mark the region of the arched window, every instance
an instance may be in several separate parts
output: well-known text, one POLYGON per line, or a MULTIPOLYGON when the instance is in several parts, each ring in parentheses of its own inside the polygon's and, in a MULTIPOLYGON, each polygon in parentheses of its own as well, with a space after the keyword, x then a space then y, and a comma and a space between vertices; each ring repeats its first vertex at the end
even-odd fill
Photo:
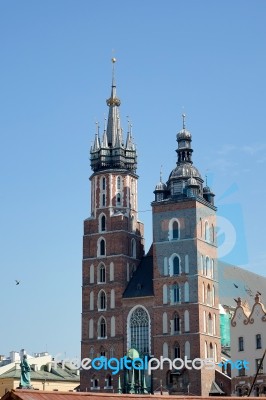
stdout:
POLYGON ((101 338, 106 338, 107 335, 106 334, 107 332, 106 321, 104 317, 100 317, 98 324, 98 337, 101 338))
POLYGON ((146 354, 149 353, 150 333, 150 323, 149 316, 146 310, 140 307, 135 308, 130 317, 129 323, 130 333, 130 347, 134 347, 140 353, 146 354))
POLYGON ((103 239, 101 239, 100 244, 100 254, 101 256, 105 255, 105 240, 103 239))
POLYGON ((174 346, 174 359, 177 358, 181 358, 181 356, 180 345, 177 343, 175 343, 174 346))
POLYGON ((202 230, 203 232, 202 225, 202 220, 201 217, 199 221, 200 231, 200 236, 202 239, 202 230))
POLYGON ((176 257, 174 257, 173 262, 173 273, 174 275, 178 275, 180 274, 180 270, 179 259, 176 255, 176 257))
POLYGON ((173 239, 178 239, 179 237, 179 225, 177 221, 174 221, 173 224, 173 239))
POLYGON ((172 219, 169 223, 169 232, 168 237, 169 235, 169 240, 176 240, 180 238, 180 225, 177 219, 172 219))
POLYGON ((208 316, 208 334, 212 335, 213 333, 213 323, 211 313, 209 313, 208 316))
POLYGON ((102 215, 101 217, 100 230, 103 231, 101 232, 106 231, 106 219, 105 215, 102 215))
POLYGON ((210 358, 214 358, 214 352, 212 343, 210 343, 210 358))
POLYGON ((180 300, 180 291, 179 286, 178 284, 174 284, 172 287, 172 297, 171 295, 172 304, 178 303, 180 300))
POLYGON ((104 264, 100 264, 98 268, 98 283, 105 283, 106 281, 106 269, 104 264))
POLYGON ((106 190, 106 181, 105 177, 102 177, 102 185, 101 189, 104 190, 106 190))
POLYGON ((107 307, 106 302, 106 292, 105 294, 104 290, 101 290, 98 295, 98 310, 101 311, 106 310, 107 307))
POLYGON ((211 294, 211 289, 209 284, 208 283, 207 290, 207 301, 206 301, 208 305, 212 305, 211 294))
POLYGON ((112 389, 112 376, 109 374, 108 373, 105 379, 105 387, 103 388, 108 389, 112 389))
POLYGON ((91 386, 92 384, 91 389, 91 390, 98 389, 99 389, 99 381, 95 374, 94 374, 91 380, 91 386))
POLYGON ((180 322, 180 318, 178 313, 175 313, 174 315, 173 324, 174 328, 174 332, 175 334, 179 334, 181 330, 180 325, 181 325, 180 322))
POLYGON ((116 198, 116 203, 117 205, 121 205, 121 194, 119 193, 117 193, 116 198))
POLYGON ((213 223, 212 225, 212 241, 214 244, 215 240, 215 229, 213 223))

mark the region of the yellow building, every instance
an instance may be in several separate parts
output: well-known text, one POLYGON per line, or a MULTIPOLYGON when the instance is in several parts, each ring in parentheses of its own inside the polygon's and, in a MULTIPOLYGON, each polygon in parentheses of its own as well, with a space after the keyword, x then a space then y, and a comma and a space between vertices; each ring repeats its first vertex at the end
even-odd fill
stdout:
MULTIPOLYGON (((63 392, 74 391, 79 387, 79 370, 74 370, 67 366, 60 363, 56 364, 50 362, 44 365, 31 364, 31 384, 34 390, 65 391, 63 392)), ((20 378, 21 372, 20 367, 20 363, 13 363, 9 365, 10 368, 0 375, 0 398, 6 393, 12 389, 18 388, 20 383, 20 378)), ((7 369, 8 365, 4 367, 7 369)))

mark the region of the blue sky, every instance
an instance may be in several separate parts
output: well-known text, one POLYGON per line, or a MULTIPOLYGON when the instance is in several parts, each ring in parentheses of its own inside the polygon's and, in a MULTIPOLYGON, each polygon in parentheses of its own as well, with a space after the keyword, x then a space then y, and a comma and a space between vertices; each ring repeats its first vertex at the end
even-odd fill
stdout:
POLYGON ((152 241, 150 202, 154 199, 153 190, 159 179, 161 165, 165 182, 176 163, 176 133, 181 129, 183 112, 187 114, 186 124, 193 137, 193 160, 216 194, 216 203, 223 222, 224 238, 234 230, 223 259, 265 276, 266 255, 265 246, 265 193, 266 148, 265 131, 266 63, 266 5, 264 1, 196 0, 140 1, 38 0, 1 0, 0 5, 0 129, 1 147, 0 210, 1 276, 0 305, 0 354, 25 347, 29 353, 44 351, 72 356, 80 356, 81 273, 83 220, 90 215, 89 149, 95 133, 95 121, 99 121, 102 130, 104 118, 108 112, 105 100, 109 97, 111 81, 111 56, 117 57, 116 75, 122 123, 126 131, 128 114, 133 124, 133 135, 138 148, 139 199, 139 217, 145 223, 146 251, 152 241), (15 279, 21 280, 21 285, 15 286, 15 279), (236 246, 229 245, 235 236, 236 246))

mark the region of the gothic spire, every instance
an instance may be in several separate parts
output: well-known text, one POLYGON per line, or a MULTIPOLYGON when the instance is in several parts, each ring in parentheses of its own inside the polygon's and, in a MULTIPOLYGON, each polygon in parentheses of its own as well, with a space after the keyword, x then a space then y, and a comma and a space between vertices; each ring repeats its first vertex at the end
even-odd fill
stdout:
POLYGON ((131 127, 130 128, 127 136, 126 145, 124 144, 123 131, 121 125, 119 112, 120 100, 117 96, 116 92, 115 73, 115 65, 116 59, 112 58, 113 67, 112 76, 112 81, 111 94, 110 98, 106 101, 109 108, 107 123, 105 121, 102 139, 100 142, 99 130, 98 123, 97 126, 97 130, 93 146, 92 147, 90 153, 91 166, 94 172, 101 170, 114 169, 124 169, 135 173, 137 164, 137 157, 135 145, 134 145, 132 136, 131 127))
POLYGON ((113 146, 115 145, 117 140, 118 135, 120 140, 121 138, 121 130, 119 112, 119 107, 121 103, 119 98, 118 98, 116 93, 115 72, 115 65, 116 59, 112 58, 113 67, 112 76, 112 81, 111 94, 110 98, 106 100, 108 107, 109 105, 109 110, 107 128, 107 134, 108 144, 109 146, 113 146))

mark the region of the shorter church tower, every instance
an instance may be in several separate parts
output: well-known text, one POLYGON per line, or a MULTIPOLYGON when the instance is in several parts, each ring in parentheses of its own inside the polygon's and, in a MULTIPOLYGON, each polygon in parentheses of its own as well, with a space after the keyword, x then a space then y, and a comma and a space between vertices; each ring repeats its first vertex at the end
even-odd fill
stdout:
POLYGON ((157 357, 161 355, 172 360, 178 358, 191 360, 212 358, 215 363, 212 370, 204 368, 200 369, 190 364, 179 369, 174 368, 167 371, 167 361, 163 372, 159 370, 154 371, 153 380, 159 385, 160 381, 173 394, 190 393, 194 395, 209 395, 212 383, 215 379, 215 368, 220 356, 217 261, 216 226, 216 208, 213 201, 214 195, 209 188, 203 186, 203 180, 197 168, 193 165, 192 158, 193 150, 191 146, 192 136, 185 126, 185 115, 183 115, 183 128, 177 135, 177 161, 176 166, 171 172, 165 185, 161 179, 154 192, 155 200, 152 204, 153 226, 153 283, 155 300, 154 304, 153 329, 154 353, 157 357))

